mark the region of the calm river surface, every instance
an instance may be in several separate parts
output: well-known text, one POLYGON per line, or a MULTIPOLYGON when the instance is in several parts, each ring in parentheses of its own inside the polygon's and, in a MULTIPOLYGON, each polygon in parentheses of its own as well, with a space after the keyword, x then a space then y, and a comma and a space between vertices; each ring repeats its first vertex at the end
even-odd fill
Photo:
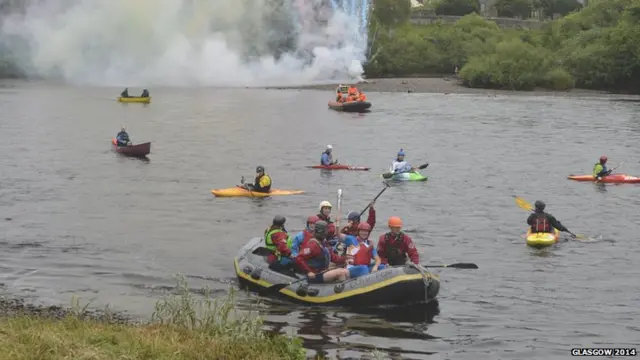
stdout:
MULTIPOLYGON (((572 347, 637 347, 640 342, 640 290, 639 269, 640 185, 603 186, 566 180, 566 175, 588 173, 600 155, 607 154, 612 167, 624 161, 618 171, 639 176, 640 104, 610 101, 610 97, 510 96, 370 93, 374 111, 363 115, 340 114, 325 108, 332 93, 317 91, 238 89, 151 89, 153 104, 120 104, 114 100, 121 89, 72 87, 37 83, 5 82, 0 88, 0 230, 0 291, 44 303, 69 303, 73 295, 140 316, 150 316, 154 302, 176 283, 173 274, 186 274, 190 289, 210 285, 219 295, 236 283, 231 259, 246 240, 260 235, 276 213, 286 215, 289 228, 298 229, 323 199, 335 202, 337 189, 344 189, 343 211, 360 210, 383 188, 379 174, 387 169, 399 148, 404 148, 411 164, 431 163, 423 173, 430 181, 392 186, 377 202, 376 240, 390 215, 400 215, 420 249, 421 263, 475 262, 479 270, 436 270, 443 280, 436 317, 422 309, 354 313, 338 309, 316 310, 281 304, 261 304, 269 328, 303 336, 310 353, 342 358, 359 357, 375 348, 398 359, 536 359, 567 358, 572 347), (547 209, 574 232, 591 236, 590 242, 569 241, 543 253, 526 247, 523 238, 527 213, 516 206, 512 195, 547 201, 547 209), (258 200, 246 198, 213 198, 210 189, 235 186, 242 175, 252 177, 257 164, 264 165, 278 189, 305 189, 306 194, 258 200), (149 162, 121 157, 110 150, 110 140, 124 123, 134 142, 153 141, 149 162), (369 172, 337 171, 329 175, 303 166, 315 164, 328 143, 341 163, 373 167, 369 172)), ((255 300, 242 294, 242 306, 255 300)))

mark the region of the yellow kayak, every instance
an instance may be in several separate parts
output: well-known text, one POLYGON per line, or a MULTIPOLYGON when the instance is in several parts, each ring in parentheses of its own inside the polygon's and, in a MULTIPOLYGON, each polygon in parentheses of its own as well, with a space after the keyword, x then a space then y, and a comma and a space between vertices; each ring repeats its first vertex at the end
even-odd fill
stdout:
POLYGON ((553 245, 558 242, 560 231, 554 228, 554 233, 532 233, 531 228, 529 228, 526 235, 526 241, 527 245, 538 249, 553 245))
POLYGON ((265 193, 250 191, 242 187, 236 186, 237 187, 222 189, 215 189, 211 190, 212 194, 217 197, 264 197, 280 195, 294 195, 303 194, 305 191, 297 190, 286 190, 272 189, 269 193, 265 193))
POLYGON ((119 97, 116 99, 120 102, 127 103, 150 103, 151 99, 151 97, 119 97))

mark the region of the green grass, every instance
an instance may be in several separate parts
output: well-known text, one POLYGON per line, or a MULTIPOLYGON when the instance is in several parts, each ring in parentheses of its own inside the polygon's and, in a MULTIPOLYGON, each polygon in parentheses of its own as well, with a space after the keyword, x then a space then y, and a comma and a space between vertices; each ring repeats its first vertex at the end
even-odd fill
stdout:
POLYGON ((204 300, 195 298, 188 290, 186 283, 182 279, 178 281, 178 292, 158 302, 151 321, 144 324, 117 324, 109 321, 90 319, 83 315, 86 308, 79 308, 77 301, 73 311, 62 319, 22 314, 0 319, 0 359, 79 359, 147 359, 152 360, 177 359, 305 359, 305 353, 300 340, 278 335, 272 335, 264 332, 262 319, 251 312, 241 313, 235 311, 235 293, 232 289, 226 298, 215 299, 205 296, 204 300))

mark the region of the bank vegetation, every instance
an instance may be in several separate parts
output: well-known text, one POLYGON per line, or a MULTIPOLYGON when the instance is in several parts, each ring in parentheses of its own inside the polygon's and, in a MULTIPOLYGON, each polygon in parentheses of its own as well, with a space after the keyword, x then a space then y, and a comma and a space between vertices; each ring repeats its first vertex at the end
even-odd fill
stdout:
MULTIPOLYGON (((556 90, 567 90, 573 87, 614 91, 640 93, 640 4, 640 0, 590 0, 587 6, 575 8, 559 19, 547 21, 538 29, 501 28, 494 22, 479 16, 473 7, 466 9, 469 13, 454 23, 439 22, 426 25, 410 24, 411 9, 404 0, 374 0, 377 8, 373 13, 370 29, 370 56, 365 68, 367 77, 399 77, 432 74, 453 74, 458 69, 461 80, 468 87, 519 90, 530 90, 541 87, 556 90)), ((532 0, 500 0, 498 4, 512 3, 512 8, 524 1, 528 2, 522 13, 534 8, 532 0)), ((465 0, 440 0, 455 3, 474 2, 465 0)))

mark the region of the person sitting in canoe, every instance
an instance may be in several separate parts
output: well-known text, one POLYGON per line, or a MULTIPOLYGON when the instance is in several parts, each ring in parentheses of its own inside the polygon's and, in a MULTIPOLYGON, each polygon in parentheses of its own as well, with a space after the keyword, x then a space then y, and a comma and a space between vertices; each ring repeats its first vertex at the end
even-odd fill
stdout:
POLYGON ((380 236, 377 247, 377 252, 381 259, 381 263, 385 265, 396 266, 401 266, 406 264, 407 256, 409 257, 411 262, 415 264, 419 264, 419 254, 411 238, 401 231, 402 225, 402 220, 398 217, 393 216, 388 219, 389 232, 380 236))
POLYGON ((405 153, 403 149, 399 149, 401 150, 397 153, 397 157, 392 164, 390 170, 390 172, 397 174, 406 173, 415 171, 415 167, 414 169, 408 162, 404 160, 405 153))
POLYGON ((125 98, 129 98, 130 97, 128 93, 128 88, 125 88, 121 93, 121 97, 125 98))
POLYGON ((265 193, 269 193, 271 189, 271 183, 272 185, 271 179, 266 173, 265 175, 265 170, 263 166, 257 166, 256 171, 256 176, 253 184, 249 183, 250 184, 244 184, 242 185, 245 189, 256 192, 265 193))
MULTIPOLYGON (((537 233, 553 233, 554 228, 566 233, 570 231, 565 227, 552 215, 544 212, 546 205, 544 202, 538 200, 534 204, 535 209, 533 213, 527 218, 527 224, 531 226, 531 231, 537 233)), ((572 238, 576 235, 571 234, 572 238)))
POLYGON ((302 245, 306 242, 313 237, 315 227, 315 223, 320 220, 316 215, 312 215, 307 218, 306 228, 302 231, 297 234, 293 239, 292 248, 291 247, 292 252, 292 256, 297 256, 302 245))
MULTIPOLYGON (((378 254, 374 244, 368 239, 372 229, 369 224, 365 223, 358 224, 358 234, 355 238, 355 244, 350 245, 347 250, 347 254, 351 256, 353 260, 348 260, 347 270, 349 271, 349 277, 354 278, 366 275, 385 267, 381 263, 381 259, 378 254), (375 264, 371 265, 372 260, 375 260, 375 264)), ((346 236, 353 237, 351 235, 346 236)))
POLYGON ((322 166, 328 166, 337 164, 337 158, 336 161, 333 161, 332 154, 332 145, 326 145, 326 150, 322 153, 321 157, 321 161, 320 161, 322 166))
POLYGON ((287 218, 277 214, 273 219, 271 226, 266 229, 264 233, 265 247, 271 251, 271 254, 266 258, 270 269, 277 271, 284 270, 293 266, 293 260, 291 259, 292 251, 292 240, 284 226, 287 218))
MULTIPOLYGON (((360 223, 361 218, 360 213, 354 211, 350 211, 347 216, 347 225, 341 229, 341 233, 348 235, 356 236, 358 233, 358 227, 360 223)), ((372 201, 369 206, 369 210, 367 222, 371 229, 375 228, 376 220, 376 212, 374 208, 375 203, 376 202, 372 201)))
POLYGON ((150 96, 148 91, 147 89, 143 89, 143 91, 141 95, 141 97, 145 98, 150 96))
POLYGON ((603 179, 601 178, 611 174, 612 170, 607 169, 606 164, 607 160, 608 160, 607 156, 602 156, 600 157, 599 162, 594 165, 593 172, 593 176, 599 180, 603 179))
POLYGON ((118 146, 128 146, 131 144, 130 139, 125 126, 122 126, 121 130, 116 136, 117 147, 118 146))
POLYGON ((337 256, 329 250, 325 240, 328 228, 328 223, 321 220, 315 223, 314 236, 302 245, 298 254, 295 258, 295 265, 297 270, 307 275, 308 283, 328 283, 336 281, 345 281, 350 273, 343 267, 335 268, 327 271, 330 263, 341 264, 345 264, 346 257, 341 258, 337 256))
POLYGON ((347 101, 349 87, 342 84, 340 84, 336 89, 337 96, 336 98, 336 102, 341 103, 347 101))

